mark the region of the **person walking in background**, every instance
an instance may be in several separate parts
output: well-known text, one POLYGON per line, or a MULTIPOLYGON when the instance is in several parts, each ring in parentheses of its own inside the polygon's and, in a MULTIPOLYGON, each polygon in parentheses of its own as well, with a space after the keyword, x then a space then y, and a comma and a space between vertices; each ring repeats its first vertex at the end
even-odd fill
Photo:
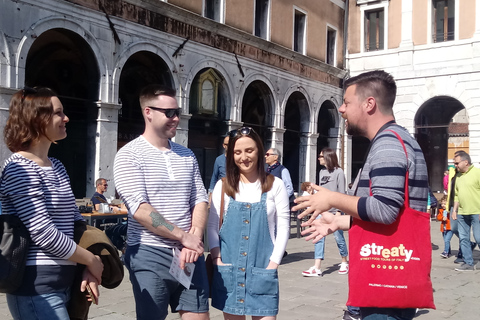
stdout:
POLYGON ((472 232, 476 243, 480 244, 480 224, 479 220, 480 208, 480 169, 476 168, 472 165, 470 155, 464 151, 456 151, 454 159, 454 164, 457 169, 458 173, 455 184, 455 189, 454 204, 451 216, 453 220, 458 220, 458 230, 464 263, 454 269, 457 271, 473 271, 475 268, 472 252, 473 246, 470 240, 470 233, 472 232))
MULTIPOLYGON (((318 157, 320 165, 324 167, 319 171, 319 185, 331 191, 345 193, 345 176, 343 170, 339 167, 337 155, 334 150, 330 148, 323 148, 318 157)), ((315 260, 315 264, 307 270, 302 272, 302 275, 306 277, 311 277, 322 276, 321 263, 324 258, 325 244, 325 238, 323 238, 315 244, 315 252, 314 256, 315 260)), ((338 230, 334 232, 335 239, 342 259, 342 261, 340 265, 339 274, 348 274, 348 251, 345 239, 342 230, 338 230)), ((331 208, 329 211, 335 214, 343 214, 335 208, 331 208)), ((317 217, 320 218, 321 214, 317 217)))
POLYGON ((140 104, 145 123, 145 131, 141 136, 125 145, 116 155, 114 163, 114 178, 116 187, 128 210, 127 246, 124 261, 130 275, 135 301, 137 319, 166 319, 169 304, 173 312, 179 312, 183 320, 208 320, 208 305, 209 289, 203 254, 204 250, 202 239, 208 215, 207 210, 207 197, 196 158, 191 150, 171 141, 175 135, 180 119, 180 111, 176 99, 176 91, 172 88, 159 85, 150 85, 140 90, 140 104), (183 270, 185 263, 195 263, 191 287, 186 288, 169 273, 175 250, 181 250, 180 266, 183 270))
POLYGON ((268 166, 266 171, 271 174, 279 178, 284 182, 290 202, 293 202, 294 196, 294 191, 292 182, 289 170, 280 163, 281 159, 281 154, 279 150, 275 148, 270 148, 265 154, 265 161, 268 166))
POLYGON ((438 211, 437 216, 437 221, 441 221, 440 230, 442 234, 444 241, 444 249, 440 256, 445 259, 450 257, 451 253, 450 243, 453 233, 451 230, 451 223, 450 214, 447 209, 447 196, 445 195, 441 201, 441 205, 438 211))
POLYGON ((10 103, 9 117, 4 130, 4 139, 7 146, 13 153, 5 163, 0 184, 0 200, 4 214, 17 215, 29 231, 31 240, 23 282, 15 292, 6 295, 9 309, 14 319, 69 319, 67 305, 69 301, 77 263, 86 265, 80 290, 84 292, 88 283, 97 301, 99 295, 98 286, 101 281, 103 265, 99 257, 74 243, 74 221, 83 220, 77 208, 67 172, 60 161, 47 155, 51 144, 66 137, 66 125, 69 119, 64 113, 62 104, 55 93, 50 89, 43 87, 22 89, 14 94, 10 103))
MULTIPOLYGON (((309 227, 302 234, 310 234, 306 239, 318 242, 321 238, 338 230, 349 230, 353 223, 357 236, 349 235, 350 246, 361 241, 360 237, 367 234, 365 228, 371 228, 371 234, 380 233, 397 220, 405 204, 405 196, 409 198, 409 205, 412 209, 425 213, 417 223, 415 230, 424 230, 425 234, 417 235, 429 243, 430 220, 425 212, 427 204, 428 190, 428 173, 426 163, 420 147, 405 129, 396 124, 393 112, 393 107, 396 95, 396 85, 392 75, 380 70, 363 73, 346 80, 344 84, 345 90, 343 103, 339 110, 345 120, 347 134, 367 137, 371 142, 366 160, 353 186, 356 191, 354 197, 341 192, 334 192, 322 187, 314 186, 317 191, 313 196, 296 198, 297 205, 292 209, 296 210, 307 208, 298 218, 312 214, 312 218, 302 225, 309 227), (335 215, 326 211, 335 207, 348 215, 335 215), (405 194, 406 181, 409 181, 408 194, 405 194), (319 214, 323 214, 320 219, 315 219, 319 214)), ((402 278, 403 283, 413 280, 423 289, 422 296, 417 298, 405 308, 385 307, 405 303, 390 296, 354 295, 350 294, 358 287, 353 281, 349 281, 349 301, 356 301, 360 307, 362 319, 366 320, 387 319, 414 319, 416 307, 433 306, 433 290, 427 269, 420 273, 417 269, 412 277, 402 278)), ((360 258, 350 262, 350 273, 357 272, 360 258)), ((418 258, 422 261, 431 259, 431 248, 418 258)), ((361 275, 367 281, 377 274, 368 272, 361 275)))
POLYGON ((443 184, 444 190, 444 194, 447 195, 448 193, 449 176, 449 171, 447 170, 445 171, 444 172, 443 184))
POLYGON ((244 320, 246 315, 251 315, 253 320, 272 320, 277 318, 279 299, 278 269, 288 241, 290 216, 288 195, 284 183, 273 175, 266 174, 263 154, 263 144, 258 134, 251 127, 245 127, 231 131, 227 154, 227 168, 226 177, 219 181, 214 188, 208 224, 208 236, 214 267, 212 290, 212 306, 224 312, 224 318, 231 320, 244 320))
POLYGON ((315 191, 312 186, 311 182, 303 182, 301 185, 302 196, 310 195, 314 194, 315 191))
POLYGON ((208 191, 211 196, 211 192, 212 193, 215 186, 218 181, 226 175, 226 154, 229 140, 229 136, 228 135, 224 138, 223 143, 224 153, 223 153, 217 157, 214 163, 214 166, 209 189, 208 191))

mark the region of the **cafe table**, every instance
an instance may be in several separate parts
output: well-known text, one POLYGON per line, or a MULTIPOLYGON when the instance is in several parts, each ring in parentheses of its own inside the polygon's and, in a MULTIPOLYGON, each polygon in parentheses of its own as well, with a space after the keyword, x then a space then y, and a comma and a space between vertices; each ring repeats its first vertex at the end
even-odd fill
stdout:
POLYGON ((81 213, 83 217, 84 217, 88 224, 94 226, 96 220, 115 219, 117 219, 117 222, 120 222, 128 216, 128 213, 99 213, 98 211, 94 211, 91 213, 81 213))

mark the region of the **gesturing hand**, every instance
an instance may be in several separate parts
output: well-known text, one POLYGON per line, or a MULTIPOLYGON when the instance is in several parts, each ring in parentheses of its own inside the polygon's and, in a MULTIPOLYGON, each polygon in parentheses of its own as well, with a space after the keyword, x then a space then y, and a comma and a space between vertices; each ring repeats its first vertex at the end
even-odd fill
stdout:
POLYGON ((322 212, 322 216, 318 219, 311 221, 311 218, 309 221, 302 223, 302 227, 309 227, 303 231, 302 230, 302 235, 309 235, 305 238, 307 241, 314 240, 311 242, 316 243, 324 237, 340 229, 339 222, 345 218, 350 219, 349 216, 338 216, 326 211, 327 212, 322 212))

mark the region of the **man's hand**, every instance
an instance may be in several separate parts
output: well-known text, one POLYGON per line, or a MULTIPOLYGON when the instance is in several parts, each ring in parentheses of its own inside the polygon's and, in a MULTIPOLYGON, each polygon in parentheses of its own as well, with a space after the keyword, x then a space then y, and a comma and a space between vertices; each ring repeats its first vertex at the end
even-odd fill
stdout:
POLYGON ((302 235, 310 234, 306 238, 307 241, 312 240, 313 244, 317 242, 324 237, 338 230, 348 230, 350 227, 350 221, 351 217, 348 215, 335 215, 329 212, 322 212, 322 216, 312 222, 308 221, 302 224, 303 227, 310 227, 302 232, 302 235))
POLYGON ((184 247, 194 251, 199 254, 198 255, 197 257, 204 253, 204 246, 202 241, 200 237, 191 233, 183 232, 182 236, 180 240, 181 243, 184 247))
POLYGON ((451 216, 451 217, 453 220, 457 220, 457 215, 456 211, 452 211, 451 216))
POLYGON ((302 209, 306 209, 297 217, 300 219, 310 214, 312 214, 311 218, 306 222, 311 224, 319 214, 328 210, 332 207, 331 206, 328 201, 329 197, 330 197, 332 192, 325 188, 318 186, 314 184, 311 184, 312 188, 318 192, 312 195, 299 197, 294 200, 297 205, 292 208, 292 211, 297 211, 302 209))
POLYGON ((193 250, 187 248, 183 248, 181 251, 180 260, 180 268, 183 269, 184 269, 186 263, 193 263, 197 261, 200 254, 197 252, 193 250))

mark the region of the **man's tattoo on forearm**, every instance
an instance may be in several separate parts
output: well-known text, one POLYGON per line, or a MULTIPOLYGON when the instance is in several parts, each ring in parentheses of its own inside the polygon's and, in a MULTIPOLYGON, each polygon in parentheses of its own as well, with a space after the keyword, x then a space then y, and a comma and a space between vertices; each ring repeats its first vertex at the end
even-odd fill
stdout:
POLYGON ((152 219, 152 225, 155 229, 156 228, 159 226, 163 226, 169 230, 171 232, 173 232, 174 228, 174 226, 167 222, 163 216, 160 213, 152 211, 150 214, 150 216, 152 219))

